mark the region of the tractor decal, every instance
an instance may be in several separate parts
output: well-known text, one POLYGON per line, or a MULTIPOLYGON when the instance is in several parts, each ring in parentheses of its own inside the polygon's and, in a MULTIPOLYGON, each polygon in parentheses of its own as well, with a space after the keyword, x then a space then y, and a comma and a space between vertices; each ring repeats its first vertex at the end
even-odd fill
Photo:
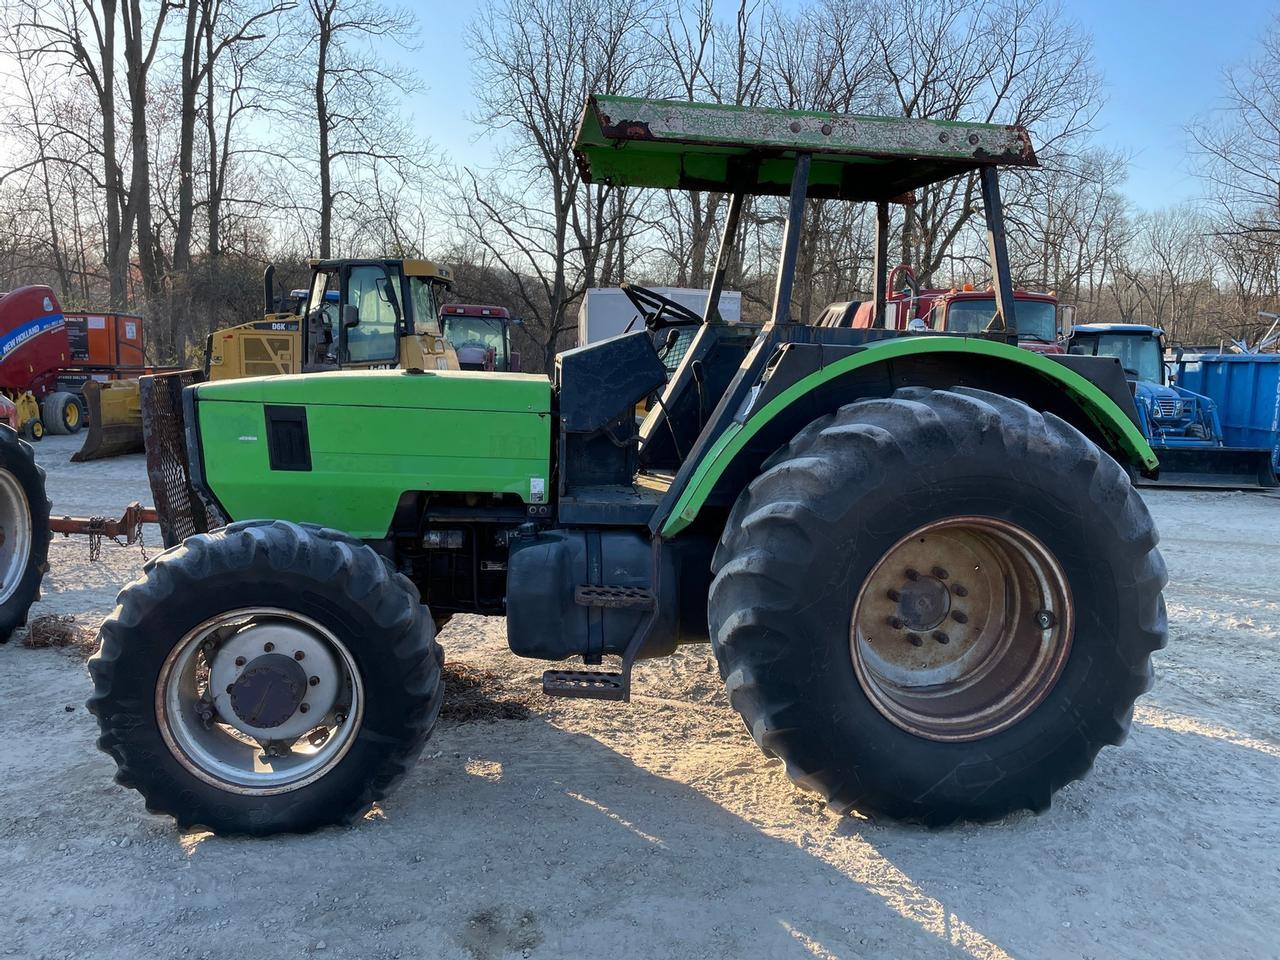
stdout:
POLYGON ((65 324, 63 313, 56 313, 35 319, 14 329, 0 338, 0 360, 7 358, 9 354, 31 340, 45 333, 63 328, 65 324))

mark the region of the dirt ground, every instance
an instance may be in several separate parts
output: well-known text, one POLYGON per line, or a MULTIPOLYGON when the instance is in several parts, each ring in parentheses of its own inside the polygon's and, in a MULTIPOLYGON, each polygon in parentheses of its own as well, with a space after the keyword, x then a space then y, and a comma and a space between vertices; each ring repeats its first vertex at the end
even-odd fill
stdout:
MULTIPOLYGON (((93 746, 97 726, 83 707, 90 685, 83 663, 69 651, 0 646, 0 955, 36 958, 333 958, 789 957, 1280 958, 1280 499, 1263 494, 1156 491, 1147 498, 1160 524, 1169 573, 1170 644, 1157 658, 1158 683, 1138 707, 1133 733, 1124 747, 1104 751, 1090 777, 1061 791, 1047 815, 934 831, 832 815, 790 785, 777 762, 765 761, 725 702, 708 647, 641 666, 631 705, 545 700, 535 689, 541 666, 507 653, 502 622, 458 617, 441 636, 449 659, 472 671, 468 716, 514 718, 442 722, 419 765, 388 801, 354 828, 254 841, 181 833, 110 779, 115 767, 93 746)), ((91 566, 84 541, 58 541, 38 614, 71 614, 91 628, 110 610, 116 590, 141 567, 138 549, 110 548, 91 566)), ((57 513, 116 511, 131 498, 149 500, 140 456, 81 466, 67 463, 76 441, 49 437, 38 448, 57 513)))

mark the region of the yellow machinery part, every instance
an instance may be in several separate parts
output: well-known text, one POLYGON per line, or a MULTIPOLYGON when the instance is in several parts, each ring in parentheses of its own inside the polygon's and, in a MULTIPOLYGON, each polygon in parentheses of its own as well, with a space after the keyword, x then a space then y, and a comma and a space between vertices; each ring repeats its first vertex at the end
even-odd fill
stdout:
POLYGON ((28 390, 21 391, 5 390, 5 394, 15 405, 17 409, 17 421, 20 427, 34 421, 41 424, 41 412, 39 403, 32 392, 28 390))
POLYGON ((80 451, 72 456, 72 462, 82 462, 144 451, 140 399, 140 387, 138 379, 101 382, 90 380, 85 383, 83 389, 89 423, 85 441, 80 451))
POLYGON ((449 341, 441 336, 428 333, 400 337, 400 348, 399 365, 402 369, 443 370, 459 370, 460 366, 455 349, 449 341))
POLYGON ((0 392, 6 397, 13 402, 16 408, 16 421, 18 430, 25 435, 30 432, 28 439, 40 439, 45 434, 40 406, 33 393, 28 390, 20 391, 6 388, 0 392))
POLYGON ((215 381, 248 377, 281 375, 300 372, 301 333, 297 331, 255 329, 251 323, 218 331, 213 334, 208 371, 209 379, 215 381))

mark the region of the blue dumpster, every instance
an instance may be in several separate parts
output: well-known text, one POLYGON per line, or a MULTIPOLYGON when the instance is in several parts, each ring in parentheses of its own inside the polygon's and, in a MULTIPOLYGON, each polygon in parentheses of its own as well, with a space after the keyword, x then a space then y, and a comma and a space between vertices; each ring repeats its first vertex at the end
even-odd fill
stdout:
POLYGON ((1210 397, 1217 404, 1225 445, 1233 447, 1267 448, 1273 450, 1273 463, 1280 471, 1280 354, 1224 354, 1220 355, 1187 355, 1177 363, 1177 386, 1210 397))

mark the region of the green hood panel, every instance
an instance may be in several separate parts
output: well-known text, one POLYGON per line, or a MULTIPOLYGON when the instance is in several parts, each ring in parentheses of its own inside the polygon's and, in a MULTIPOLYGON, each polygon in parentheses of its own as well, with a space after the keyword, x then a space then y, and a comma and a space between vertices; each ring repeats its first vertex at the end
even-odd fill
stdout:
POLYGON ((408 491, 453 492, 516 498, 525 503, 546 503, 551 479, 551 387, 546 377, 472 372, 409 373, 402 371, 371 371, 252 379, 199 385, 195 392, 204 481, 232 520, 267 518, 322 524, 365 539, 385 537, 401 495, 408 491), (310 469, 272 469, 268 441, 267 406, 305 408, 310 469))

